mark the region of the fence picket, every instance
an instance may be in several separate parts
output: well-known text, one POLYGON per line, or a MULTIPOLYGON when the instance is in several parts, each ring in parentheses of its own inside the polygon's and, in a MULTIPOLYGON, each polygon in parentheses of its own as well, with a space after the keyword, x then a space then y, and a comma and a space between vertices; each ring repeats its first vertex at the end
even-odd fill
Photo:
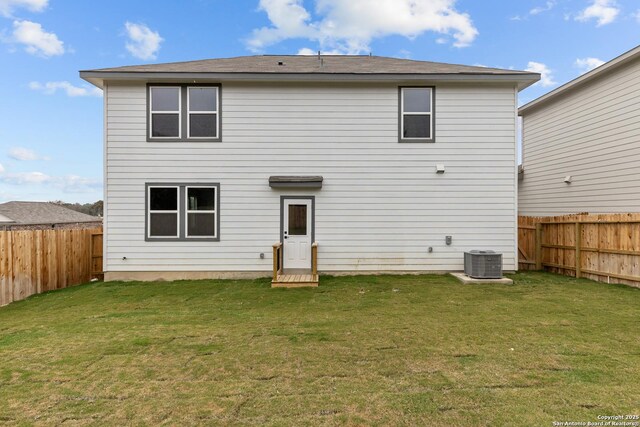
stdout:
POLYGON ((601 214, 597 215, 579 214, 554 217, 519 217, 518 242, 521 253, 530 254, 535 258, 520 259, 519 270, 543 269, 565 275, 583 277, 595 280, 616 283, 621 283, 640 287, 640 213, 634 214, 601 214))
POLYGON ((0 231, 0 306, 22 299, 34 294, 84 283, 102 274, 102 227, 91 229, 74 229, 20 230, 0 231))

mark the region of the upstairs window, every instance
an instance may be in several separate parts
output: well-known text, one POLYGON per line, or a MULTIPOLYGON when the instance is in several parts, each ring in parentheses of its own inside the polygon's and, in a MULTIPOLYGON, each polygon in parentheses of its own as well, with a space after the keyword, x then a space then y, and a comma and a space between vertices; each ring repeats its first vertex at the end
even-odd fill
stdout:
POLYGON ((150 87, 150 133, 152 138, 180 138, 181 132, 180 114, 181 110, 180 93, 180 87, 150 87))
POLYGON ((218 87, 188 87, 188 138, 216 138, 218 133, 218 122, 217 118, 218 114, 218 87))
POLYGON ((190 85, 172 85, 150 84, 148 88, 148 141, 163 141, 167 142, 196 141, 202 142, 211 141, 220 141, 220 86, 212 84, 190 85))
POLYGON ((433 97, 434 88, 430 87, 402 87, 400 90, 400 142, 432 142, 435 140, 434 135, 434 114, 433 97))

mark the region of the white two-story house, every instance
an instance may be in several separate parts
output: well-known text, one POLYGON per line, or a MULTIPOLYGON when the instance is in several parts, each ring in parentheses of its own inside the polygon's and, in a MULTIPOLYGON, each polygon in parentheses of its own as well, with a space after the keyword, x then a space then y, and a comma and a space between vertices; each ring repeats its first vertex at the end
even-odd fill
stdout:
POLYGON ((535 73, 370 56, 274 56, 266 55, 81 71, 81 77, 104 90, 104 267, 106 280, 137 280, 269 276, 273 270, 273 244, 279 241, 284 271, 311 270, 313 242, 317 242, 317 267, 321 273, 436 272, 462 270, 464 250, 489 249, 501 253, 505 270, 517 270, 517 93, 540 78, 535 73))
POLYGON ((521 215, 536 216, 553 216, 588 212, 594 214, 640 212, 640 46, 633 49, 526 104, 519 109, 523 125, 523 162, 519 191, 519 210, 521 215))

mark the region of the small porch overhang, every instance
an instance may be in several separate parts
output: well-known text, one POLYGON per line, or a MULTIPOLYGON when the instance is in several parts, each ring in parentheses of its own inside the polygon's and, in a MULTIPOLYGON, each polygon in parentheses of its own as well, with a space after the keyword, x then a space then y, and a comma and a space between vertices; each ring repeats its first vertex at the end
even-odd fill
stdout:
POLYGON ((272 188, 293 188, 316 189, 322 188, 323 178, 322 176, 269 176, 269 186, 272 188))

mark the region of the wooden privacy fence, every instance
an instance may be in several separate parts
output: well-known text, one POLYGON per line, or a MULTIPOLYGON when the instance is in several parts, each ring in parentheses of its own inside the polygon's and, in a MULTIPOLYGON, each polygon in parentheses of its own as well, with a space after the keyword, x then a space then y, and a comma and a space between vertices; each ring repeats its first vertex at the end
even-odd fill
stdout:
POLYGON ((92 229, 59 229, 0 231, 0 306, 23 299, 31 295, 51 290, 59 289, 87 282, 102 274, 102 227, 92 229))
POLYGON ((519 270, 544 270, 569 276, 580 277, 611 283, 622 283, 640 287, 640 214, 604 214, 600 215, 578 214, 555 217, 519 217, 518 234, 519 270))

